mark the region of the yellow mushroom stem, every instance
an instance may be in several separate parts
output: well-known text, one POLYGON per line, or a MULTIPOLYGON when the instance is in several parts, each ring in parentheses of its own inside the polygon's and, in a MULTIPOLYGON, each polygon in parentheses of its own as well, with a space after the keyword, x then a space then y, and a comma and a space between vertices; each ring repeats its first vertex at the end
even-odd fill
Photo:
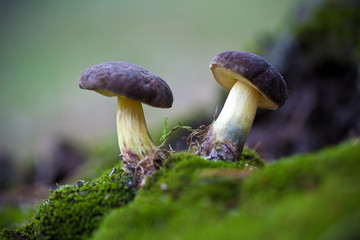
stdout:
POLYGON ((227 139, 238 140, 240 136, 240 138, 246 138, 252 126, 258 104, 259 92, 252 87, 242 82, 237 81, 232 88, 230 92, 222 110, 219 116, 213 125, 213 130, 216 135, 218 140, 222 141, 227 139), (242 130, 239 132, 238 130, 242 130))
POLYGON ((240 158, 245 141, 250 130, 255 116, 260 94, 256 89, 242 81, 237 81, 232 87, 222 110, 218 118, 213 124, 204 139, 202 146, 202 155, 209 159, 218 160, 235 161, 240 158))
POLYGON ((148 132, 141 102, 132 100, 124 97, 118 97, 117 111, 116 118, 118 141, 120 151, 124 160, 139 161, 150 155, 156 148, 148 132))

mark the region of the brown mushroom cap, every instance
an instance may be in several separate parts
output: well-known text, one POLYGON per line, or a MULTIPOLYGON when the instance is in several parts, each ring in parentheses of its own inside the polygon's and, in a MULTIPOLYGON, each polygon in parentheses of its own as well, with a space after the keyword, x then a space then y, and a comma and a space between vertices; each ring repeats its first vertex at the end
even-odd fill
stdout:
POLYGON ((144 68, 134 64, 126 62, 122 62, 109 62, 95 65, 85 70, 80 77, 79 82, 79 87, 83 89, 94 90, 106 96, 121 96, 156 107, 165 108, 171 108, 173 101, 173 97, 171 89, 164 80, 148 71, 144 68))
POLYGON ((210 68, 216 80, 222 87, 228 91, 230 91, 235 82, 240 80, 250 85, 256 89, 261 93, 259 100, 259 107, 269 109, 276 109, 285 103, 288 93, 287 86, 281 74, 269 63, 258 55, 249 52, 233 51, 226 51, 215 56, 210 65, 210 68))

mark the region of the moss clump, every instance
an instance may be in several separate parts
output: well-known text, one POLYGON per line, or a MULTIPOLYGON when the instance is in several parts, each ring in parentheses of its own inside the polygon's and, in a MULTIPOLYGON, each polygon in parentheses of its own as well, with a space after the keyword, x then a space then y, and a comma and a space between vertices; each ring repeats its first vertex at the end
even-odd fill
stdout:
POLYGON ((164 168, 156 174, 146 186, 139 191, 134 201, 125 207, 111 211, 94 234, 92 239, 171 239, 175 236, 179 239, 219 239, 223 238, 232 239, 329 239, 329 236, 335 236, 339 239, 360 236, 355 223, 359 221, 360 203, 360 162, 357 158, 360 154, 360 142, 348 142, 337 147, 329 148, 317 153, 295 156, 272 164, 265 168, 252 172, 241 170, 244 166, 234 163, 209 162, 190 154, 174 154, 165 164, 164 168))
POLYGON ((130 204, 125 208, 118 209, 114 211, 106 218, 106 222, 95 236, 95 239, 114 239, 119 238, 128 239, 137 238, 143 236, 145 239, 151 235, 150 232, 155 233, 168 229, 170 221, 178 216, 184 216, 184 221, 181 225, 186 224, 186 220, 187 216, 191 215, 191 219, 196 218, 202 215, 193 215, 190 213, 194 210, 208 214, 212 213, 216 215, 228 212, 237 207, 237 203, 239 199, 241 190, 241 182, 253 171, 250 169, 261 168, 265 166, 256 153, 251 150, 245 149, 241 162, 218 162, 208 161, 196 155, 185 153, 177 153, 172 155, 165 163, 162 169, 154 174, 143 188, 139 190, 135 202, 130 204))
POLYGON ((97 228, 103 217, 111 208, 119 207, 126 204, 133 199, 135 192, 133 186, 132 177, 122 172, 109 176, 105 176, 90 182, 79 181, 74 185, 64 185, 53 191, 51 191, 49 199, 39 205, 35 217, 31 223, 15 230, 4 230, 1 237, 5 239, 83 239, 89 236, 93 230, 97 228))
MULTIPOLYGON (((102 220, 104 215, 112 208, 117 208, 131 201, 135 195, 135 190, 133 187, 133 179, 121 171, 108 177, 109 171, 105 171, 103 176, 93 181, 86 182, 80 181, 73 185, 64 185, 53 191, 51 191, 49 199, 44 202, 37 207, 37 213, 30 223, 22 227, 14 229, 5 229, 0 235, 0 239, 85 239, 89 237, 95 228, 96 229, 102 220)), ((144 188, 144 195, 149 194, 158 194, 159 184, 164 187, 161 183, 165 173, 178 179, 174 182, 177 186, 172 187, 173 193, 171 197, 175 199, 183 193, 180 190, 183 181, 188 182, 196 175, 194 170, 202 168, 209 168, 246 169, 260 168, 265 165, 259 158, 257 154, 249 149, 245 149, 242 158, 241 162, 233 163, 211 162, 190 154, 175 154, 170 160, 166 161, 164 169, 154 174, 144 188), (188 169, 183 171, 181 175, 177 175, 177 169, 188 169)), ((212 190, 212 197, 215 199, 220 199, 216 191, 212 190)), ((222 183, 224 186, 231 187, 232 183, 226 181, 222 183)), ((206 189, 206 183, 203 188, 206 189)), ((171 200, 168 205, 171 206, 171 200)), ((233 194, 237 194, 235 190, 233 194)))
POLYGON ((246 175, 245 169, 263 168, 264 164, 260 159, 256 153, 249 149, 245 149, 242 161, 236 162, 216 162, 205 160, 199 156, 187 153, 178 153, 174 154, 165 162, 164 166, 160 171, 156 172, 140 192, 138 199, 144 198, 155 199, 158 197, 166 196, 170 202, 179 200, 179 198, 192 200, 192 195, 202 195, 209 197, 213 197, 213 200, 220 199, 228 199, 227 195, 236 195, 237 189, 232 187, 234 178, 241 178, 246 175), (227 189, 231 189, 231 193, 224 191, 222 187, 227 189), (219 188, 212 185, 217 184, 219 188), (221 173, 227 173, 226 175, 221 173), (194 190, 193 192, 188 190, 194 190))
POLYGON ((0 239, 10 239, 15 240, 13 239, 20 240, 32 240, 36 239, 38 226, 34 223, 30 223, 22 227, 14 229, 4 229, 0 234, 0 239))

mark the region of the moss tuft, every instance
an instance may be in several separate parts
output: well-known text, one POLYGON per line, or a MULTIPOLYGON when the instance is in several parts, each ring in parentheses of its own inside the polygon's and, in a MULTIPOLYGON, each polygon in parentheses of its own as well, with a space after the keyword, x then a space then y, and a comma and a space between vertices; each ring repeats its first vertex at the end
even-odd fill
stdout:
POLYGON ((38 226, 33 222, 22 227, 13 229, 4 229, 0 234, 0 239, 4 239, 21 240, 33 240, 37 239, 37 232, 38 226))
POLYGON ((53 191, 51 191, 49 199, 39 205, 35 217, 31 223, 15 230, 4 230, 1 237, 5 239, 83 239, 89 236, 95 228, 97 228, 103 217, 111 208, 119 207, 126 204, 133 199, 135 192, 133 186, 132 177, 122 172, 109 176, 105 176, 89 182, 79 181, 74 185, 64 185, 53 191))

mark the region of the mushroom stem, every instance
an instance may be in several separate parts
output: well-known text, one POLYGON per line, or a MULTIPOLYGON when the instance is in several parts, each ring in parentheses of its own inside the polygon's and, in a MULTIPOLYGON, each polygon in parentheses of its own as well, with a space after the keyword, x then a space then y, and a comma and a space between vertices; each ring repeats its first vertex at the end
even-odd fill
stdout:
POLYGON ((213 124, 203 139, 201 154, 208 159, 215 160, 237 161, 240 158, 245 141, 250 130, 255 116, 260 94, 256 89, 242 81, 237 81, 233 86, 230 92, 222 110, 218 118, 213 124))
POLYGON ((141 102, 136 101, 123 97, 118 97, 117 111, 116 120, 117 126, 118 142, 121 154, 124 160, 136 160, 138 162, 151 154, 156 148, 148 132, 141 102))

